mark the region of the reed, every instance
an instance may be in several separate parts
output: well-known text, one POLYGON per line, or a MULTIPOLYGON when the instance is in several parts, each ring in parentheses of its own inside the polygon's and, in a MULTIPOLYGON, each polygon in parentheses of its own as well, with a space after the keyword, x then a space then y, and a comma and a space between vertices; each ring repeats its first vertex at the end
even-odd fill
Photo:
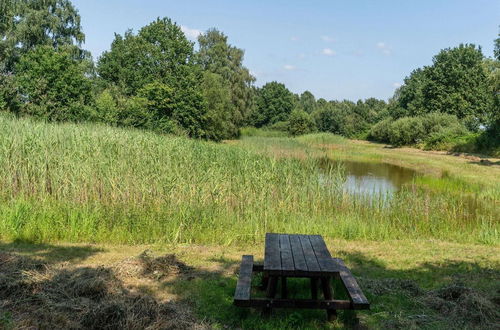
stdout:
MULTIPOLYGON (((39 242, 59 241, 139 244, 144 243, 173 243, 240 244, 261 241, 265 232, 285 232, 318 233, 331 238, 382 240, 409 238, 495 244, 499 242, 498 212, 495 207, 477 207, 472 215, 466 198, 458 193, 435 193, 416 182, 402 190, 387 204, 382 200, 367 202, 346 194, 339 188, 344 176, 341 167, 328 172, 330 185, 325 185, 318 179, 317 156, 320 152, 306 146, 316 138, 263 138, 247 139, 238 144, 219 144, 163 135, 132 129, 123 129, 91 124, 51 124, 24 119, 16 119, 2 113, 0 122, 0 239, 18 239, 39 242), (272 157, 258 151, 263 142, 278 150, 293 150, 301 157, 272 157)), ((327 142, 336 137, 322 137, 327 142)))

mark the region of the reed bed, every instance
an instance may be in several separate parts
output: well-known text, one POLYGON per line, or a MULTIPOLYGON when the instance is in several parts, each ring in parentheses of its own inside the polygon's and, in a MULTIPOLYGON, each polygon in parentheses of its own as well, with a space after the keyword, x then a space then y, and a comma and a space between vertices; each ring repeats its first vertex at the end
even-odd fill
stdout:
MULTIPOLYGON (((250 140, 240 144, 218 144, 130 129, 123 129, 91 124, 50 124, 1 114, 0 122, 0 239, 51 242, 57 241, 136 244, 154 243, 240 244, 261 241, 265 232, 319 233, 327 237, 351 239, 382 240, 412 238, 493 244, 499 243, 498 213, 495 207, 476 208, 472 216, 467 200, 458 194, 436 194, 414 183, 395 195, 389 202, 367 202, 344 193, 340 187, 345 175, 340 167, 329 172, 329 186, 319 181, 316 153, 300 149, 300 140, 280 138, 301 157, 272 157, 258 152, 250 140)), ((275 138, 265 143, 274 143, 276 150, 283 149, 275 138)))

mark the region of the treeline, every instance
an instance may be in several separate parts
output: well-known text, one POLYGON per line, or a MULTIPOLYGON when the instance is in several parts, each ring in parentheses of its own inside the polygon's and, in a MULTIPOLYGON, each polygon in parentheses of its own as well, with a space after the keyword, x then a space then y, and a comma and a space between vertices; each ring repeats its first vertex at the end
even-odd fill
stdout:
POLYGON ((120 126, 130 126, 150 129, 160 132, 178 134, 217 141, 238 136, 240 127, 245 124, 254 106, 255 90, 253 86, 254 78, 242 64, 244 51, 228 44, 226 35, 215 29, 209 30, 198 38, 198 51, 194 50, 194 43, 188 40, 179 26, 168 18, 157 19, 135 33, 127 30, 124 35, 116 34, 109 50, 94 62, 90 53, 82 48, 85 37, 82 31, 79 14, 69 0, 10 0, 0 2, 0 108, 22 115, 29 115, 51 121, 94 121, 120 126))
POLYGON ((316 131, 329 132, 352 138, 364 138, 397 145, 418 145, 429 148, 462 148, 485 151, 498 150, 500 137, 500 38, 495 41, 495 58, 486 58, 479 47, 468 45, 443 50, 433 58, 433 64, 412 72, 388 102, 371 98, 355 102, 318 100, 309 91, 296 95, 279 82, 270 82, 259 88, 254 85, 255 79, 243 65, 244 51, 228 43, 227 36, 213 28, 198 37, 197 46, 186 38, 180 27, 168 18, 159 18, 136 32, 127 31, 122 35, 116 34, 109 50, 94 61, 90 53, 82 48, 85 37, 82 31, 79 14, 69 0, 7 0, 0 3, 0 108, 21 115, 28 115, 51 121, 93 121, 119 126, 129 126, 217 141, 239 137, 241 127, 253 127, 298 135, 316 131))

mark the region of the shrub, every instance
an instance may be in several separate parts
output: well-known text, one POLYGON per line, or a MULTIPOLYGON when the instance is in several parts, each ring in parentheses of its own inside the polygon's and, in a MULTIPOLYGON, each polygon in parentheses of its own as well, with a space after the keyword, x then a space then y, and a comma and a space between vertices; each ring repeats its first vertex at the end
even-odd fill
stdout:
POLYGON ((302 110, 294 110, 291 114, 289 118, 288 127, 288 131, 290 135, 295 136, 310 133, 315 130, 315 126, 314 122, 312 118, 309 114, 302 110))
POLYGON ((373 126, 370 132, 369 137, 374 140, 382 142, 387 142, 395 146, 422 144, 426 149, 450 149, 458 142, 460 137, 468 136, 469 132, 459 121, 454 115, 434 113, 413 117, 404 117, 396 120, 388 119, 380 122, 373 126))
POLYGON ((381 142, 389 142, 389 130, 391 123, 392 125, 393 120, 392 118, 388 118, 386 119, 381 121, 374 125, 371 129, 368 137, 369 139, 381 142))

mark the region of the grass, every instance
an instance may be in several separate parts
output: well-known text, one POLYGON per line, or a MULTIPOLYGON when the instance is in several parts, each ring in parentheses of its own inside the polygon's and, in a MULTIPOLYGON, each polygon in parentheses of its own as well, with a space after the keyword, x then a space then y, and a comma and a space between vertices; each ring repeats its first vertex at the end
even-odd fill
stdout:
MULTIPOLYGON (((296 138, 247 136, 241 140, 218 144, 150 133, 132 129, 122 129, 90 124, 48 124, 1 114, 0 124, 0 327, 99 327, 158 328, 176 326, 181 328, 314 329, 349 327, 350 313, 341 313, 338 322, 325 324, 323 311, 277 310, 270 319, 263 319, 258 312, 231 306, 241 254, 252 254, 262 262, 264 232, 293 232, 323 234, 333 255, 344 259, 358 280, 371 303, 371 310, 358 313, 362 326, 370 328, 486 328, 498 322, 499 236, 500 169, 492 159, 485 163, 476 157, 461 157, 406 148, 392 149, 383 145, 349 140, 329 134, 312 134, 296 138), (340 187, 344 178, 343 167, 335 167, 328 173, 330 185, 322 184, 318 178, 318 164, 326 159, 389 163, 414 169, 424 174, 405 187, 387 204, 377 200, 369 202, 345 194, 340 187)), ((290 283, 290 289, 298 296, 307 296, 307 284, 297 280, 290 283)))
MULTIPOLYGON (((149 326, 154 329, 178 320, 197 327, 259 329, 336 329, 348 327, 352 317, 346 312, 340 312, 339 320, 331 324, 324 322, 325 311, 275 310, 270 319, 263 319, 258 311, 233 307, 232 300, 241 254, 253 254, 259 263, 263 260, 263 245, 242 247, 234 246, 169 245, 137 246, 64 244, 37 244, 18 242, 2 242, 0 246, 1 269, 4 276, 0 276, 0 296, 7 309, 0 321, 13 325, 59 327, 77 326, 74 322, 89 322, 88 314, 98 318, 100 327, 126 323, 131 328, 142 328, 149 326), (117 315, 105 307, 111 305, 124 312, 117 315), (18 262, 9 267, 6 257, 18 262), (30 298, 31 304, 18 303, 30 298), (5 280, 9 280, 9 290, 5 289, 5 280), (53 312, 49 315, 43 312, 48 309, 53 312), (45 265, 33 269, 32 265, 45 265), (20 283, 32 283, 27 286, 20 283), (31 313, 25 313, 27 307, 31 313)), ((418 240, 390 241, 382 242, 328 239, 327 244, 334 255, 343 258, 360 283, 371 304, 371 310, 357 312, 361 324, 366 328, 444 329, 455 328, 489 328, 500 317, 494 301, 498 301, 500 262, 500 249, 493 246, 418 240)), ((298 279, 290 282, 290 290, 297 296, 308 296, 308 284, 298 279)))
POLYGON ((6 240, 20 239, 35 242, 84 242, 126 244, 165 243, 183 243, 237 245, 262 242, 265 232, 289 232, 318 233, 332 238, 372 240, 415 239, 436 239, 447 241, 488 244, 499 244, 498 204, 499 196, 497 169, 476 164, 455 164, 442 156, 432 157, 394 151, 369 144, 357 144, 329 134, 312 135, 296 138, 274 138, 250 137, 236 143, 218 144, 162 135, 131 129, 120 129, 90 124, 50 124, 0 115, 0 238, 6 240), (339 188, 343 178, 342 170, 331 171, 329 181, 337 184, 323 185, 318 178, 318 157, 410 163, 415 169, 441 167, 449 174, 444 178, 432 177, 418 180, 393 197, 389 208, 383 202, 367 203, 346 194, 339 188), (471 216, 471 197, 475 207, 471 216))

